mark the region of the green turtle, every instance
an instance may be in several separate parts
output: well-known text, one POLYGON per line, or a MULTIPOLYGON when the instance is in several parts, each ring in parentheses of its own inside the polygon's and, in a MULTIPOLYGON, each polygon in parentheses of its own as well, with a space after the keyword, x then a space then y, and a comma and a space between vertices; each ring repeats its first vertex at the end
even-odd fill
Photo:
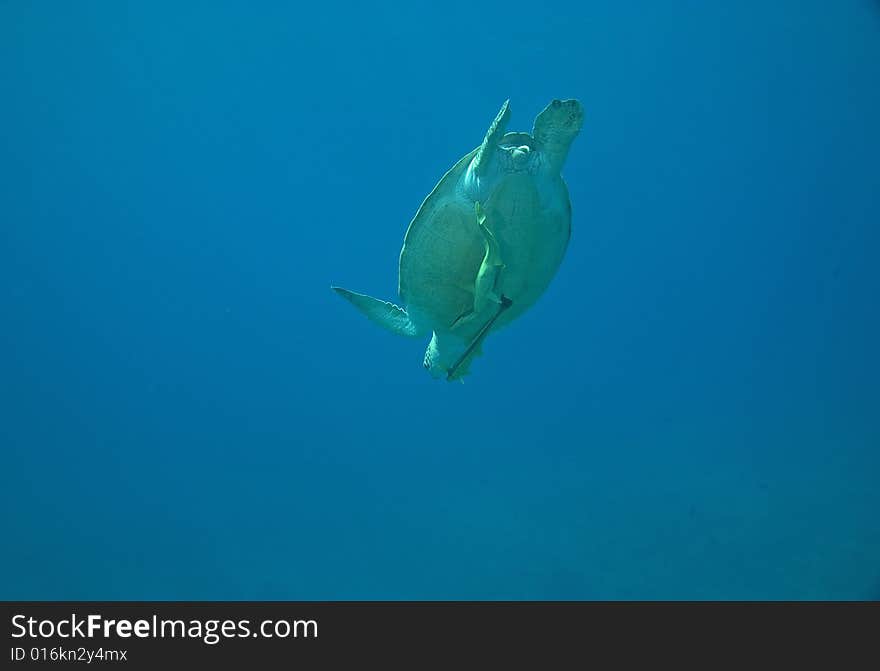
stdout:
POLYGON ((412 337, 432 336, 424 357, 424 366, 433 376, 456 380, 464 377, 488 334, 510 323, 536 302, 553 278, 567 250, 571 227, 571 205, 561 170, 571 145, 583 124, 583 107, 578 100, 554 100, 536 117, 532 132, 505 132, 510 116, 509 100, 503 104, 480 145, 460 159, 441 179, 425 199, 409 225, 399 257, 398 292, 402 306, 338 287, 331 287, 373 321, 396 334, 412 337))

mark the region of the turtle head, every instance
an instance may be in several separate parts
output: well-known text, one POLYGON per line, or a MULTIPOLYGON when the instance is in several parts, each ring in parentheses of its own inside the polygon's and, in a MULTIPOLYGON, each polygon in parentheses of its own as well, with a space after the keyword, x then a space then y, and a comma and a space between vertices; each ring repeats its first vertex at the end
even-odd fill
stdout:
POLYGON ((571 144, 580 131, 584 120, 584 110, 582 104, 576 99, 562 100, 557 99, 548 104, 546 108, 536 117, 532 134, 544 156, 545 162, 555 170, 560 170, 565 160, 571 144))

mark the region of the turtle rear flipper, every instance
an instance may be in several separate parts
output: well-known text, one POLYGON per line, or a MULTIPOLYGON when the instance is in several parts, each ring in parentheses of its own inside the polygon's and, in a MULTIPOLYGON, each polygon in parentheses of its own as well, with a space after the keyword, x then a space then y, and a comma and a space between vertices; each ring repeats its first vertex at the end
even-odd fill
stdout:
POLYGON ((482 342, 484 341, 492 326, 501 314, 512 305, 512 301, 507 297, 502 295, 498 309, 495 314, 480 330, 476 335, 460 357, 447 371, 447 380, 450 381, 454 380, 461 376, 468 366, 466 364, 472 356, 480 351, 482 342))
POLYGON ((359 294, 343 288, 333 286, 333 290, 351 303, 370 320, 382 326, 393 333, 409 337, 416 337, 424 334, 412 321, 408 313, 402 308, 389 302, 380 300, 364 294, 359 294))

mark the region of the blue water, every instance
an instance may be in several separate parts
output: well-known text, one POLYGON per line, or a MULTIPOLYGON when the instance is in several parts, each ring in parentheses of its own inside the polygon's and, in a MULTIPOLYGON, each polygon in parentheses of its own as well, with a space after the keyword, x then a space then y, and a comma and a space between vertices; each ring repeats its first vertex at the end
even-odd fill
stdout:
POLYGON ((879 598, 880 588, 880 2, 541 2, 357 3, 1 3, 0 8, 0 456, 0 599, 432 599, 879 598), (395 300, 397 255, 408 221, 441 174, 479 141, 503 100, 511 98, 512 130, 527 130, 549 100, 569 96, 583 101, 587 119, 564 168, 574 210, 572 241, 561 270, 543 298, 520 321, 489 338, 465 385, 432 380, 420 366, 425 343, 396 338, 367 321, 329 290, 331 283, 395 300))

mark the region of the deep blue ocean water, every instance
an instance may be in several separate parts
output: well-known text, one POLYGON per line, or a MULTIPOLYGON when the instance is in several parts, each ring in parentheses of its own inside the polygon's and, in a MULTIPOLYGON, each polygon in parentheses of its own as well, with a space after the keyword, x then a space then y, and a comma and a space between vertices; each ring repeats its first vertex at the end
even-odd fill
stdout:
POLYGON ((0 599, 880 599, 880 2, 861 1, 437 3, 0 3, 0 470, 0 599), (587 118, 564 169, 574 211, 572 241, 560 272, 542 299, 518 322, 489 338, 465 385, 432 380, 421 367, 424 343, 395 338, 368 322, 329 290, 331 283, 395 300, 399 246, 414 211, 444 171, 479 142, 503 100, 511 98, 512 130, 530 130, 535 116, 552 98, 581 99, 587 118))

